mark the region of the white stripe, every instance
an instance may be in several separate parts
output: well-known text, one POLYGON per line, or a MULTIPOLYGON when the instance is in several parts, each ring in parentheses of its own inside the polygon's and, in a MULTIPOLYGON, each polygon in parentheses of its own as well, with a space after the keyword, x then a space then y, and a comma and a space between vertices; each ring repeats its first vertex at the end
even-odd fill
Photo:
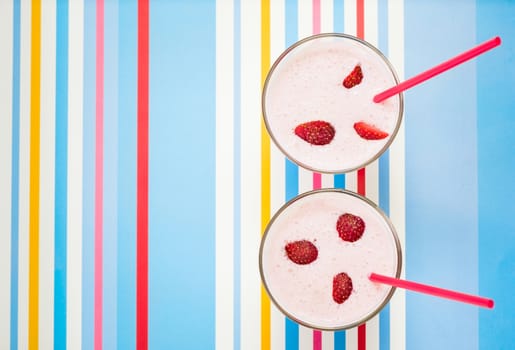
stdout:
POLYGON ((374 203, 379 204, 379 163, 377 160, 369 164, 366 168, 366 174, 365 183, 366 197, 373 201, 374 203))
POLYGON ((333 32, 334 30, 333 26, 334 28, 333 22, 334 18, 333 11, 334 13, 333 6, 333 0, 322 0, 320 1, 321 11, 321 31, 322 33, 326 32, 333 32))
POLYGON ((378 350, 379 348, 379 315, 377 315, 374 317, 366 323, 366 349, 369 350, 378 350))
POLYGON ((355 192, 357 192, 357 171, 353 171, 346 174, 345 179, 345 188, 348 190, 355 192))
POLYGON ((313 19, 312 0, 298 0, 298 40, 312 35, 313 33, 313 24, 312 26, 313 19))
POLYGON ((0 49, 2 53, 0 57, 0 170, 0 214, 0 284, 3 288, 0 288, 0 349, 8 349, 10 342, 10 299, 11 239, 11 191, 12 181, 11 177, 12 165, 12 85, 13 78, 12 71, 13 62, 12 60, 13 52, 13 1, 1 1, 0 6, 0 49))
POLYGON ((56 5, 55 1, 42 1, 41 34, 41 100, 40 181, 40 206, 39 279, 39 347, 43 349, 49 349, 53 347, 54 275, 54 205, 55 145, 55 79, 56 69, 55 65, 56 53, 56 5))
MULTIPOLYGON (((356 35, 357 20, 356 15, 357 7, 356 0, 345 0, 344 3, 344 33, 351 35, 356 35)), ((345 179, 345 188, 351 191, 357 192, 357 172, 353 171, 346 174, 345 179)), ((346 337, 347 349, 354 349, 348 347, 352 345, 353 334, 356 330, 349 330, 346 337)))
POLYGON ((31 70, 30 66, 31 62, 31 11, 32 9, 30 0, 22 0, 20 4, 20 77, 20 123, 19 168, 19 227, 18 296, 18 349, 28 349, 28 299, 29 247, 29 206, 30 162, 30 122, 31 70))
POLYGON ((346 330, 346 345, 345 349, 348 350, 356 350, 358 347, 358 338, 357 327, 354 328, 346 330))
MULTIPOLYGON (((271 215, 273 216, 277 211, 285 202, 285 158, 272 141, 271 150, 271 215)), ((285 5, 283 1, 271 1, 270 4, 271 48, 271 65, 285 48, 285 5)), ((285 316, 272 304, 271 313, 271 350, 283 350, 285 342, 285 316)))
POLYGON ((322 180, 321 187, 324 188, 333 188, 334 186, 334 175, 326 174, 322 174, 321 179, 322 180))
POLYGON ((299 325, 299 350, 312 350, 313 348, 313 330, 309 328, 302 326, 299 325))
POLYGON ((364 2, 364 24, 365 22, 364 34, 365 40, 377 47, 378 45, 378 5, 377 0, 368 0, 364 2))
POLYGON ((313 173, 301 167, 299 167, 298 172, 298 193, 300 194, 309 191, 313 189, 313 173))
POLYGON ((69 5, 69 38, 68 43, 69 47, 68 126, 68 181, 67 202, 68 206, 67 221, 67 328, 67 349, 81 349, 82 307, 82 221, 82 169, 83 149, 82 145, 83 123, 83 1, 72 1, 69 5))
POLYGON ((260 22, 261 16, 260 1, 242 1, 241 7, 241 117, 241 228, 241 349, 261 349, 261 304, 261 284, 257 262, 261 233, 261 183, 259 182, 261 170, 261 125, 260 102, 261 78, 261 26, 260 22))
MULTIPOLYGON (((321 0, 321 33, 334 32, 334 15, 333 0, 321 0)), ((322 350, 334 350, 334 332, 330 332, 322 331, 322 350)), ((334 175, 322 174, 322 188, 334 188, 334 175)))
MULTIPOLYGON (((405 145, 404 122, 400 128, 396 137, 390 148, 390 216, 398 234, 403 251, 403 263, 405 263, 405 174, 405 154, 404 156, 405 145)), ((389 58, 396 70, 400 80, 402 81, 404 77, 404 7, 403 0, 390 0, 388 4, 388 36, 389 58)), ((403 350, 406 348, 406 325, 405 312, 406 306, 404 290, 397 289, 393 297, 390 302, 390 349, 403 350)), ((405 267, 401 275, 404 276, 405 267)))
POLYGON ((233 288, 234 264, 234 243, 233 239, 234 233, 233 217, 234 207, 234 175, 233 158, 234 154, 233 137, 234 129, 233 120, 234 116, 233 107, 234 86, 233 85, 234 71, 233 40, 234 42, 233 19, 234 12, 232 0, 217 0, 216 5, 216 177, 216 202, 215 279, 216 283, 215 290, 216 305, 215 328, 216 349, 225 349, 230 350, 234 348, 233 338, 234 309, 233 305, 234 295, 233 288))
MULTIPOLYGON (((334 11, 333 6, 334 8, 333 0, 320 0, 320 8, 321 6, 320 15, 321 26, 320 31, 322 33, 328 33, 334 31, 334 11)), ((324 350, 333 349, 334 339, 331 332, 323 332, 322 346, 324 350), (329 333, 332 336, 328 336, 329 333)), ((334 188, 334 176, 329 174, 322 174, 321 182, 321 188, 334 188)))
POLYGON ((356 15, 357 11, 357 7, 356 0, 345 0, 344 3, 344 33, 355 36, 357 31, 357 17, 356 15))
POLYGON ((334 332, 324 331, 322 333, 322 350, 333 350, 334 348, 334 332))

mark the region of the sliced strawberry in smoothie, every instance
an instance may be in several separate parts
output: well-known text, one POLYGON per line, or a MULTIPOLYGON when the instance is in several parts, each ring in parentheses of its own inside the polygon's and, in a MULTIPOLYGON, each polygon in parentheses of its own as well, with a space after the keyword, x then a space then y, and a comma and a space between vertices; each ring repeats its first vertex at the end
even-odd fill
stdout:
POLYGON ((325 121, 318 120, 304 123, 297 126, 294 131, 296 135, 305 141, 311 144, 316 145, 325 145, 330 143, 333 139, 335 134, 335 130, 333 126, 329 123, 325 121))
POLYGON ((299 241, 290 242, 285 246, 285 250, 288 257, 291 261, 297 264, 302 265, 306 265, 311 263, 317 259, 318 255, 318 250, 316 246, 311 242, 307 240, 297 240, 299 241))
POLYGON ((361 138, 368 140, 378 140, 386 138, 389 134, 373 125, 362 121, 354 123, 354 128, 355 130, 361 138))
POLYGON ((336 224, 336 228, 340 238, 345 241, 350 242, 354 242, 360 239, 364 233, 365 227, 365 223, 362 218, 356 215, 350 213, 346 213, 339 216, 336 224))
POLYGON ((336 303, 341 304, 347 300, 350 296, 352 292, 353 288, 352 280, 346 272, 342 272, 334 276, 333 281, 333 288, 332 293, 333 299, 336 303))
POLYGON ((361 83, 363 78, 363 73, 361 67, 362 66, 356 65, 352 71, 346 76, 342 83, 345 88, 349 89, 361 83))

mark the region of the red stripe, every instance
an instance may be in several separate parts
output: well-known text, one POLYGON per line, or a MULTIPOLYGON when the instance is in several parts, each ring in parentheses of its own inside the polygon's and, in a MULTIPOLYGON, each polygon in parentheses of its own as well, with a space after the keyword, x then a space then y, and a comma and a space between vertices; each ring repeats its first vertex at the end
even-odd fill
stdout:
MULTIPOLYGON (((356 12, 357 20, 357 37, 364 39, 364 30, 365 26, 364 19, 364 0, 357 0, 357 14, 356 12)), ((366 192, 365 185, 366 179, 365 172, 365 168, 363 168, 358 170, 357 175, 357 190, 359 194, 365 196, 366 192)), ((358 350, 366 350, 366 324, 361 324, 363 325, 358 326, 358 350)))
POLYGON ((358 350, 365 350, 366 348, 366 324, 361 324, 363 325, 358 326, 358 350))
POLYGON ((102 350, 102 320, 103 300, 102 296, 103 284, 103 274, 102 270, 103 260, 103 159, 103 120, 104 98, 104 4, 103 0, 97 0, 96 17, 96 109, 95 174, 95 198, 94 261, 94 350, 102 350))
POLYGON ((364 0, 357 0, 357 37, 364 39, 364 0))
POLYGON ((138 71, 137 75, 138 79, 137 94, 137 119, 138 123, 137 130, 137 254, 136 321, 136 344, 138 350, 144 350, 148 349, 148 142, 148 133, 149 117, 148 113, 149 75, 149 4, 148 0, 138 0, 138 71))
POLYGON ((359 195, 365 196, 366 194, 366 190, 365 186, 366 180, 366 168, 362 168, 357 171, 357 191, 359 195))

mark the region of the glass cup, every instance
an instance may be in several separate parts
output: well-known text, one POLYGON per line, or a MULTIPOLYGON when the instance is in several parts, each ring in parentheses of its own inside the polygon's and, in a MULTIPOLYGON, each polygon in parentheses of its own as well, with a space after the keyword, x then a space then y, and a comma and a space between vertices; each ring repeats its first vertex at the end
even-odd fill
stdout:
POLYGON ((259 255, 259 265, 262 281, 271 300, 284 315, 300 324, 310 328, 331 331, 352 328, 365 322, 378 313, 389 301, 396 288, 371 282, 367 276, 373 272, 399 278, 402 266, 401 247, 394 227, 386 215, 372 202, 366 198, 348 190, 332 189, 322 189, 307 192, 296 197, 280 208, 270 221, 261 240, 259 255), (354 241, 344 240, 337 228, 340 218, 344 214, 351 214, 362 219, 364 227, 361 237, 354 241), (300 264, 290 256, 287 247, 290 243, 310 241, 317 250, 316 259, 308 263, 300 264), (352 290, 345 301, 341 302, 334 297, 334 278, 344 272, 352 282, 352 290))
POLYGON ((399 83, 395 70, 385 56, 376 48, 365 41, 349 35, 334 33, 326 33, 308 37, 299 41, 284 51, 272 66, 265 81, 262 97, 262 108, 265 125, 270 136, 279 149, 291 160, 298 165, 307 169, 323 173, 346 173, 363 167, 378 158, 389 146, 394 139, 401 124, 403 112, 403 95, 399 94, 379 103, 373 103, 373 96, 399 83), (334 129, 334 137, 329 144, 315 145, 306 141, 293 132, 298 125, 314 121, 328 122, 334 129), (387 134, 380 139, 364 139, 355 128, 355 123, 363 122, 376 128, 387 134), (362 79, 360 83, 350 88, 344 86, 343 81, 358 65, 361 69, 362 79))

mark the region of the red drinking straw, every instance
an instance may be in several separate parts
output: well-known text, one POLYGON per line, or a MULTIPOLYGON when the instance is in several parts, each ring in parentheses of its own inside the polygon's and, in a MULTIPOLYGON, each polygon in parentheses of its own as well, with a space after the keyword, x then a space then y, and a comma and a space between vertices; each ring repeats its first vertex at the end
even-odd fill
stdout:
POLYGON ((501 38, 497 36, 455 57, 413 77, 374 96, 373 101, 378 103, 390 97, 408 89, 452 68, 479 55, 501 44, 501 38))
POLYGON ((492 309, 494 306, 494 300, 478 296, 462 293, 432 286, 421 284, 416 282, 403 280, 374 273, 371 273, 368 278, 373 282, 391 285, 392 286, 427 294, 452 300, 492 309))

